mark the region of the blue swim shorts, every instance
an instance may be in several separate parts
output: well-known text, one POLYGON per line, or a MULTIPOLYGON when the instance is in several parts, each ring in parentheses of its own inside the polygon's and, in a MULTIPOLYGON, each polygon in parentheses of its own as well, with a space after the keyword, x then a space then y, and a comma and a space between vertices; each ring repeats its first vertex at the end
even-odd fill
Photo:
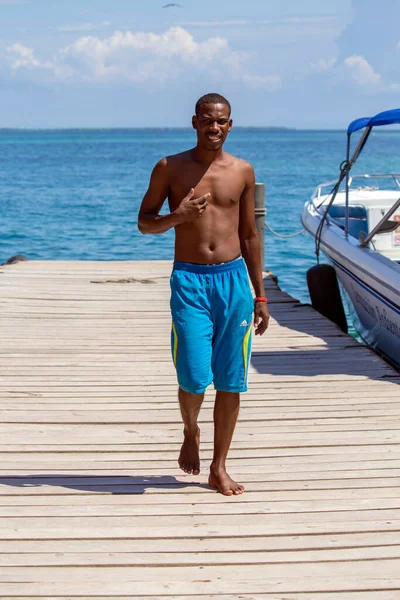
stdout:
POLYGON ((247 391, 248 366, 251 352, 253 297, 251 292, 247 270, 243 258, 215 265, 204 265, 181 262, 175 262, 171 276, 171 302, 172 324, 171 341, 173 361, 176 368, 179 385, 184 391, 200 394, 213 382, 216 390, 239 392, 247 391))

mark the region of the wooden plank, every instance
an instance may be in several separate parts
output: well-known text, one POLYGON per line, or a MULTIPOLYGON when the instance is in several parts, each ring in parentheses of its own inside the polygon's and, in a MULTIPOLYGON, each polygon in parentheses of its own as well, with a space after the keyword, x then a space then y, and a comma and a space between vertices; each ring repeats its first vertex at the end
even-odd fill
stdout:
MULTIPOLYGON (((255 428, 267 428, 273 425, 276 431, 283 431, 297 423, 302 432, 312 431, 317 432, 322 428, 337 431, 349 428, 348 420, 352 420, 351 427, 356 431, 371 428, 373 423, 378 425, 379 429, 392 430, 399 430, 400 426, 394 421, 400 417, 400 408, 395 407, 386 409, 369 409, 364 412, 360 409, 346 412, 336 411, 319 413, 299 414, 294 419, 293 414, 287 414, 280 412, 248 413, 241 420, 242 425, 240 431, 246 431, 248 423, 255 428), (311 420, 313 425, 308 424, 311 420)), ((146 425, 154 423, 154 417, 148 413, 127 410, 91 409, 81 410, 77 408, 58 410, 36 409, 9 409, 3 408, 0 412, 2 424, 63 424, 98 424, 137 424, 146 425)), ((158 424, 168 424, 181 430, 180 410, 176 408, 173 412, 158 411, 156 416, 158 424)), ((201 423, 212 423, 212 409, 202 411, 201 423)))
MULTIPOLYGON (((363 477, 375 477, 387 472, 389 477, 397 477, 400 473, 400 461, 392 460, 385 461, 371 461, 334 464, 330 463, 320 464, 302 464, 296 478, 300 476, 314 478, 316 473, 320 474, 322 468, 329 477, 341 476, 345 477, 354 472, 363 477)), ((107 463, 91 465, 83 464, 77 465, 61 463, 63 473, 67 476, 73 475, 80 476, 93 474, 97 477, 110 475, 129 476, 133 473, 140 475, 157 475, 166 469, 171 476, 180 477, 181 471, 177 465, 177 456, 176 459, 163 465, 163 469, 148 462, 143 464, 129 463, 123 464, 107 463)), ((285 478, 293 465, 283 464, 268 465, 264 464, 251 464, 229 461, 230 469, 235 471, 237 477, 246 477, 250 479, 254 476, 266 474, 270 478, 285 478)), ((27 466, 4 463, 2 467, 0 481, 0 485, 6 482, 8 477, 25 475, 35 477, 39 467, 41 473, 40 477, 53 476, 55 468, 48 465, 33 465, 27 466)))
MULTIPOLYGON (((245 595, 217 594, 186 595, 176 594, 165 596, 169 600, 215 600, 220 598, 224 600, 311 600, 308 592, 304 593, 291 592, 288 594, 276 594, 276 592, 250 593, 246 592, 245 595)), ((364 590, 360 592, 355 591, 351 592, 340 592, 340 600, 398 600, 399 589, 395 590, 364 590)), ((94 597, 78 595, 72 596, 51 596, 51 600, 87 600, 94 597)), ((312 600, 332 600, 332 595, 330 592, 326 593, 312 592, 312 600)), ((118 596, 112 594, 108 596, 96 595, 96 600, 126 600, 127 596, 118 596)), ((146 598, 146 600, 160 600, 160 596, 139 595, 136 591, 135 598, 146 598)), ((13 600, 26 600, 27 596, 16 596, 12 595, 13 600)), ((30 600, 40 600, 45 596, 33 596, 29 595, 30 600)))
POLYGON ((312 501, 308 500, 287 502, 275 501, 266 509, 264 505, 266 499, 265 496, 255 500, 247 500, 236 503, 228 504, 220 502, 212 503, 202 503, 197 506, 193 506, 193 502, 184 503, 180 501, 174 503, 168 502, 156 504, 143 502, 141 503, 135 502, 117 505, 112 503, 92 506, 75 505, 49 506, 42 501, 42 505, 17 507, 0 505, 0 518, 43 517, 43 505, 46 505, 46 517, 91 517, 141 516, 206 515, 219 515, 292 514, 304 514, 330 512, 343 512, 350 513, 377 510, 400 510, 400 500, 395 498, 379 498, 359 500, 355 499, 316 500, 312 501))
MULTIPOLYGON (((141 488, 146 487, 168 488, 172 485, 194 487, 207 485, 207 474, 200 477, 186 474, 176 469, 179 480, 172 474, 163 475, 161 471, 149 469, 137 475, 109 474, 102 475, 68 474, 13 475, 1 477, 0 493, 7 493, 7 486, 15 488, 15 494, 19 488, 40 486, 46 489, 47 486, 68 487, 79 489, 87 488, 93 491, 98 487, 131 487, 133 492, 135 487, 141 488)), ((363 487, 367 487, 374 484, 378 485, 383 479, 387 485, 398 483, 399 470, 393 469, 381 469, 347 470, 331 471, 323 476, 319 471, 307 471, 295 473, 291 470, 287 472, 269 473, 267 469, 263 472, 249 472, 247 468, 243 468, 243 474, 235 470, 235 476, 241 479, 242 484, 252 484, 249 488, 256 490, 259 484, 284 484, 301 486, 304 482, 310 482, 306 485, 318 485, 329 481, 332 488, 346 483, 363 487)))
MULTIPOLYGON (((266 490, 260 485, 261 489, 249 490, 233 506, 251 503, 258 503, 261 511, 269 513, 280 510, 283 506, 292 508, 289 512, 298 512, 311 506, 316 510, 334 510, 333 503, 335 507, 347 503, 350 508, 358 503, 360 509, 383 506, 387 500, 387 507, 398 508, 396 502, 399 498, 400 486, 373 488, 344 488, 312 489, 306 488, 294 490, 266 490)), ((93 494, 90 499, 90 508, 96 515, 96 507, 101 507, 101 510, 110 510, 114 507, 117 514, 120 506, 130 506, 134 512, 137 507, 150 507, 160 505, 164 506, 166 514, 171 504, 179 506, 185 511, 185 504, 191 504, 194 512, 201 510, 204 505, 220 505, 227 506, 226 499, 216 493, 210 498, 209 493, 197 494, 195 501, 191 493, 182 493, 179 488, 167 495, 149 494, 128 494, 113 495, 109 494, 93 494)), ((79 510, 83 505, 88 511, 88 500, 86 495, 64 495, 47 493, 40 495, 19 495, 17 503, 13 495, 6 495, 0 496, 0 513, 3 507, 14 510, 14 516, 23 516, 24 507, 30 507, 33 514, 37 507, 49 507, 49 516, 53 507, 60 509, 65 506, 79 510)))
MULTIPOLYGON (((92 469, 96 470, 109 469, 142 470, 153 467, 155 463, 159 464, 163 470, 173 468, 174 470, 178 457, 176 452, 174 456, 168 458, 155 456, 151 459, 141 460, 128 456, 124 458, 119 457, 112 459, 108 457, 90 457, 79 454, 75 454, 59 456, 53 452, 50 456, 46 453, 42 455, 36 455, 34 459, 31 455, 13 457, 0 455, 3 475, 5 469, 25 469, 32 471, 42 468, 54 471, 54 465, 56 460, 58 468, 69 469, 92 469)), ((301 466, 302 472, 319 470, 330 471, 340 471, 345 467, 349 470, 395 468, 400 467, 400 454, 396 457, 392 456, 390 458, 355 456, 355 460, 351 461, 350 456, 346 462, 345 457, 338 457, 332 464, 332 456, 314 457, 311 464, 309 457, 275 458, 263 457, 258 458, 229 457, 229 464, 233 467, 242 471, 251 472, 254 468, 271 473, 279 473, 289 469, 295 465, 301 466)), ((208 461, 213 457, 209 452, 208 461)), ((202 452, 203 463, 206 460, 202 452)))
MULTIPOLYGON (((103 457, 107 457, 111 460, 130 460, 134 459, 150 461, 175 460, 180 447, 179 441, 172 445, 148 444, 144 447, 140 444, 112 444, 100 442, 96 444, 60 444, 36 445, 24 444, 0 445, 0 452, 5 457, 41 457, 54 455, 54 460, 68 454, 89 460, 103 457)), ((341 460, 344 454, 350 458, 361 455, 366 460, 372 459, 376 456, 381 458, 383 453, 389 458, 400 452, 400 444, 362 444, 349 448, 347 444, 323 445, 309 445, 290 448, 285 447, 271 448, 264 446, 253 447, 235 446, 230 450, 229 459, 246 458, 255 460, 279 457, 283 458, 305 460, 309 461, 311 457, 316 460, 323 460, 325 456, 330 460, 341 460)), ((202 444, 202 456, 208 458, 212 457, 212 444, 202 444)))
POLYGON ((273 552, 269 551, 235 552, 157 552, 145 553, 141 551, 136 552, 99 552, 94 549, 90 552, 61 553, 57 552, 34 554, 0 554, 0 568, 19 567, 78 567, 89 566, 93 567, 128 566, 156 566, 171 567, 175 566, 242 565, 252 566, 257 565, 315 563, 331 563, 333 569, 338 561, 355 562, 365 560, 400 559, 400 545, 395 546, 380 546, 344 549, 346 548, 324 550, 285 551, 273 552))
MULTIPOLYGON (((138 566, 130 566, 129 569, 117 566, 112 566, 112 577, 117 579, 118 584, 134 582, 148 582, 150 587, 154 582, 181 582, 188 581, 187 592, 191 591, 189 585, 197 580, 204 581, 212 581, 217 584, 218 580, 235 582, 248 581, 261 582, 271 580, 278 581, 285 578, 288 587, 298 581, 312 589, 314 578, 322 582, 323 578, 332 579, 332 567, 331 563, 297 564, 290 564, 289 575, 287 566, 277 563, 272 565, 264 564, 250 568, 246 565, 235 565, 233 570, 229 565, 207 565, 203 567, 186 565, 183 573, 181 567, 165 567, 161 565, 156 567, 138 566)), ((35 567, 11 567, 4 572, 0 572, 0 583, 11 582, 18 580, 22 582, 36 581, 45 583, 62 582, 65 586, 67 592, 71 580, 79 581, 82 585, 91 583, 95 588, 98 583, 110 583, 111 569, 106 567, 91 568, 86 566, 67 568, 52 566, 51 569, 41 566, 35 567)), ((356 589, 360 589, 369 580, 369 586, 374 579, 379 587, 388 587, 388 579, 392 580, 396 585, 400 585, 400 578, 395 561, 388 559, 379 560, 379 575, 374 577, 370 574, 376 567, 375 561, 367 559, 359 562, 356 567, 351 561, 335 561, 336 588, 341 591, 343 587, 340 577, 352 582, 356 589), (365 579, 362 584, 353 579, 355 570, 359 578, 364 575, 365 579)), ((226 584, 224 590, 229 591, 226 584)))
MULTIPOLYGON (((82 518, 73 516, 54 516, 41 515, 32 520, 28 517, 0 518, 0 527, 1 535, 5 535, 14 530, 22 532, 35 531, 42 533, 48 530, 55 533, 69 530, 72 537, 72 532, 91 533, 96 527, 100 530, 109 527, 116 530, 124 527, 128 530, 133 531, 143 532, 143 537, 150 537, 153 529, 158 530, 173 531, 175 526, 175 535, 178 536, 177 529, 180 528, 182 534, 195 530, 197 526, 205 528, 214 528, 222 533, 226 527, 225 535, 232 535, 235 525, 229 514, 221 514, 216 521, 213 514, 192 514, 182 515, 178 514, 158 515, 156 524, 150 515, 110 515, 104 516, 88 515, 86 527, 87 531, 82 530, 82 518)), ((396 524, 400 524, 400 509, 394 508, 389 508, 361 510, 316 511, 296 513, 289 512, 280 514, 278 523, 274 513, 266 514, 258 508, 259 512, 243 514, 237 526, 237 533, 243 532, 246 527, 253 530, 253 534, 257 532, 257 525, 262 529, 268 529, 286 530, 290 525, 297 526, 317 526, 329 531, 329 527, 336 525, 343 527, 345 523, 351 522, 351 527, 360 526, 366 522, 383 522, 387 525, 392 525, 390 529, 394 530, 396 524)))
POLYGON ((0 540, 1 555, 52 553, 105 553, 109 552, 120 553, 145 553, 151 556, 153 552, 176 553, 181 553, 184 543, 185 552, 194 554, 198 553, 220 552, 225 553, 228 561, 230 552, 234 553, 242 551, 251 552, 299 552, 299 556, 303 552, 335 549, 339 551, 349 549, 375 548, 379 538, 379 547, 393 547, 398 548, 398 531, 375 531, 361 532, 339 532, 323 534, 312 534, 296 536, 291 535, 249 536, 209 536, 178 538, 115 538, 95 539, 82 537, 78 539, 57 539, 50 537, 39 541, 35 539, 7 540, 0 540))
MULTIPOLYGON (((180 481, 169 475, 161 475, 154 477, 134 476, 126 477, 124 482, 117 483, 114 478, 108 477, 106 483, 99 484, 94 478, 93 484, 82 484, 70 482, 70 477, 66 476, 56 485, 51 485, 51 482, 32 482, 30 478, 22 478, 14 483, 20 485, 8 486, 0 486, 0 497, 15 497, 15 501, 18 505, 17 497, 60 495, 68 496, 85 495, 124 494, 155 495, 159 496, 180 493, 191 496, 193 504, 199 495, 204 494, 210 495, 210 489, 206 483, 206 479, 194 480, 181 474, 180 481)), ((381 477, 371 478, 324 479, 289 481, 266 481, 248 482, 248 476, 240 482, 245 485, 247 491, 254 491, 275 492, 285 490, 299 491, 305 489, 309 490, 374 489, 378 490, 382 489, 398 488, 398 478, 381 477)))
MULTIPOLYGON (((52 443, 56 437, 59 443, 98 443, 101 439, 112 440, 118 440, 119 444, 128 443, 145 445, 150 444, 161 447, 171 442, 177 444, 181 443, 182 431, 171 426, 165 426, 165 430, 159 429, 151 433, 151 428, 141 424, 135 428, 135 424, 128 426, 109 424, 82 424, 68 425, 68 432, 66 425, 58 424, 41 424, 40 428, 35 424, 27 424, 10 424, 0 427, 0 434, 3 443, 12 443, 24 436, 25 443, 34 444, 52 443)), ((372 425, 369 430, 352 431, 349 425, 347 432, 337 428, 330 431, 326 429, 316 433, 311 433, 305 430, 299 432, 287 429, 279 433, 273 433, 273 428, 259 428, 254 431, 245 431, 240 427, 235 435, 236 443, 248 448, 261 446, 274 448, 283 447, 287 448, 300 446, 345 444, 351 446, 381 443, 400 444, 400 430, 382 427, 375 429, 372 425)), ((212 444, 212 432, 203 428, 202 444, 212 444)))
MULTIPOLYGON (((205 567, 188 567, 180 570, 181 580, 171 580, 171 570, 165 573, 165 580, 154 580, 151 572, 148 579, 115 580, 109 569, 104 572, 100 580, 80 581, 77 569, 63 569, 64 573, 63 578, 52 582, 48 581, 7 583, 0 583, 0 593, 7 598, 22 594, 26 596, 37 595, 53 598, 62 588, 64 595, 78 596, 83 594, 97 597, 101 595, 112 596, 116 593, 130 597, 136 597, 153 595, 159 598, 169 597, 175 594, 181 595, 210 594, 217 596, 223 594, 231 594, 233 585, 232 580, 224 571, 210 579, 214 572, 206 571, 205 567), (187 580, 183 579, 184 572, 191 570, 187 580)), ((376 568, 376 564, 367 564, 365 569, 354 569, 354 565, 348 564, 352 569, 352 575, 344 575, 341 568, 336 567, 333 573, 332 567, 329 563, 325 568, 304 569, 304 576, 267 576, 264 564, 258 568, 259 579, 249 578, 249 574, 242 574, 243 579, 233 578, 236 594, 256 593, 261 594, 276 594, 276 589, 280 590, 279 599, 295 591, 302 591, 305 595, 316 592, 328 592, 340 594, 343 592, 385 590, 391 591, 400 589, 400 578, 396 575, 396 571, 387 569, 382 575, 371 575, 376 568), (329 569, 330 575, 318 575, 324 573, 329 569)), ((125 568, 125 577, 134 567, 125 568)), ((229 570, 237 573, 238 565, 229 570)), ((153 570, 160 574, 161 566, 153 570)), ((99 568, 95 568, 93 575, 98 574, 99 568)), ((143 572, 144 566, 137 569, 143 572)), ((113 572, 117 570, 116 566, 112 568, 113 572)), ((290 564, 290 572, 294 568, 290 564)), ((218 566, 215 571, 223 568, 218 566)))
MULTIPOLYGON (((246 592, 245 595, 217 594, 186 595, 176 594, 161 597, 171 600, 215 600, 220 598, 224 600, 311 600, 308 592, 302 593, 276 594, 276 592, 250 593, 246 592)), ((399 589, 395 590, 365 590, 361 592, 340 592, 340 600, 398 600, 399 589)), ((51 596, 51 600, 87 600, 94 597, 78 595, 72 596, 51 596)), ((332 600, 332 595, 330 592, 326 593, 312 592, 312 600, 332 600)), ((96 595, 96 600, 126 600, 127 596, 118 596, 112 594, 108 596, 96 595)), ((160 600, 160 596, 139 595, 136 591, 135 598, 146 598, 146 600, 160 600)), ((13 600, 26 600, 27 596, 16 596, 12 595, 13 600)), ((29 595, 29 600, 40 600, 45 596, 33 596, 29 595)))

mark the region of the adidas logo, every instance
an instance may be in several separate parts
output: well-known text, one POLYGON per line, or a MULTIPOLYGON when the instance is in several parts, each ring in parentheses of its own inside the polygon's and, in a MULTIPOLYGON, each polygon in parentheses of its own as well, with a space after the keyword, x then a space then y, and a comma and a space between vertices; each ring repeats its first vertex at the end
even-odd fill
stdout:
POLYGON ((240 325, 240 326, 245 327, 249 325, 247 321, 245 320, 243 320, 240 325))

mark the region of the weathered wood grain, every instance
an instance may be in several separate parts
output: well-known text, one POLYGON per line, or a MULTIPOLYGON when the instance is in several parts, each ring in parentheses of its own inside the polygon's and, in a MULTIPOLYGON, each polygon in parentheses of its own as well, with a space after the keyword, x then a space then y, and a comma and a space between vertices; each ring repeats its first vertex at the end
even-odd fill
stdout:
POLYGON ((213 391, 208 389, 200 419, 202 434, 202 473, 197 477, 183 474, 176 465, 182 433, 176 390, 176 379, 170 356, 169 278, 170 262, 48 262, 23 262, 0 268, 0 597, 9 599, 120 600, 128 598, 200 600, 397 600, 400 596, 400 374, 308 306, 302 305, 277 287, 271 278, 264 279, 272 316, 269 333, 254 340, 249 392, 242 397, 241 412, 230 455, 229 469, 247 487, 243 497, 226 498, 207 487, 207 469, 212 456, 213 391))

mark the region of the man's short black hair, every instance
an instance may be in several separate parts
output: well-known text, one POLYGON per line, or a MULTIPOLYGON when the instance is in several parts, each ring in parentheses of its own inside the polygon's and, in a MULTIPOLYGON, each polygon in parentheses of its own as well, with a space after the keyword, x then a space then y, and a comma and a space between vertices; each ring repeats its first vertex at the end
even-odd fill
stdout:
POLYGON ((206 104, 223 104, 227 106, 229 111, 229 117, 231 113, 231 106, 229 102, 226 98, 221 95, 217 93, 209 93, 204 95, 196 101, 195 112, 197 116, 201 107, 206 104))

